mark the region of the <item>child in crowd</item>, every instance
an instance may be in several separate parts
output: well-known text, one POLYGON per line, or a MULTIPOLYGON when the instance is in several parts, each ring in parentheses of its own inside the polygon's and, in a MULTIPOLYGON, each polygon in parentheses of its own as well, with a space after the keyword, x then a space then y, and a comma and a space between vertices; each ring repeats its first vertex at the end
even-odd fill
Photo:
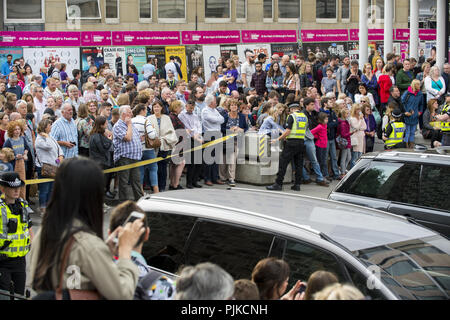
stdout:
POLYGON ((318 116, 318 124, 315 128, 310 131, 314 136, 316 148, 316 152, 317 158, 321 168, 322 173, 324 177, 328 176, 327 157, 327 151, 328 139, 327 130, 328 116, 325 112, 320 112, 318 116))
POLYGON ((10 171, 14 171, 13 166, 11 163, 15 158, 14 151, 10 148, 5 147, 0 150, 0 174, 6 172, 10 171))

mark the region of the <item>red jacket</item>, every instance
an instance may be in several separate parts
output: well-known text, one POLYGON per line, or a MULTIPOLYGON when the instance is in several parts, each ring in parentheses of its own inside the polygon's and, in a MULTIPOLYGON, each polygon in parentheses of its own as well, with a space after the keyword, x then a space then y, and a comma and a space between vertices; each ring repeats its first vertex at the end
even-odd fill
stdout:
POLYGON ((323 148, 327 148, 328 142, 327 125, 325 124, 321 124, 320 122, 320 124, 315 127, 315 128, 311 130, 311 132, 317 140, 316 139, 315 145, 318 147, 323 148))
POLYGON ((337 136, 341 136, 341 137, 346 139, 348 143, 346 148, 349 149, 351 148, 351 140, 350 129, 350 125, 347 120, 338 119, 338 125, 337 132, 337 136))
POLYGON ((390 95, 389 91, 392 85, 392 82, 390 76, 386 74, 383 74, 379 76, 378 80, 379 90, 380 102, 383 103, 387 103, 390 95))

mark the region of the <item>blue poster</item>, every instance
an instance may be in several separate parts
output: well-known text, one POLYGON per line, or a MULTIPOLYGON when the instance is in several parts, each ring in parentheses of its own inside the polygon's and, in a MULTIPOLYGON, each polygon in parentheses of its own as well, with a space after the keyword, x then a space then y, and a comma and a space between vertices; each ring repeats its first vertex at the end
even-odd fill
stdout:
POLYGON ((7 61, 7 57, 10 53, 12 56, 12 62, 14 63, 15 60, 21 58, 23 55, 23 49, 18 47, 17 48, 11 47, 2 47, 4 48, 0 48, 0 69, 3 64, 3 63, 7 61))

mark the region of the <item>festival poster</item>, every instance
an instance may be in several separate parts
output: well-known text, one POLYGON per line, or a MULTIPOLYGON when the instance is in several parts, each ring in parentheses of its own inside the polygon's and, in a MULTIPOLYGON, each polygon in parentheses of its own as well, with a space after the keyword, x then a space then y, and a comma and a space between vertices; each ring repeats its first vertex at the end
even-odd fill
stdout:
POLYGON ((108 63, 109 64, 109 68, 113 71, 116 76, 121 75, 123 76, 126 69, 125 47, 103 47, 104 63, 108 63))
MULTIPOLYGON (((23 55, 23 48, 7 47, 8 48, 3 47, 5 48, 0 48, 0 66, 7 61, 7 57, 10 53, 12 56, 12 62, 14 62, 14 60, 21 58, 23 55)), ((39 74, 39 69, 37 71, 39 74)))
POLYGON ((176 61, 179 65, 182 73, 182 77, 181 78, 185 80, 187 79, 187 66, 186 55, 186 51, 184 46, 166 46, 165 49, 165 61, 167 64, 170 60, 170 56, 174 56, 176 61))
POLYGON ((347 55, 348 51, 348 42, 318 42, 316 43, 303 43, 303 54, 306 58, 310 52, 317 53, 321 52, 323 54, 327 56, 335 55, 341 58, 347 55))
POLYGON ((50 66, 51 61, 59 62, 66 64, 66 72, 72 79, 72 69, 79 69, 80 65, 80 52, 78 48, 59 47, 61 48, 23 48, 23 55, 26 63, 30 65, 34 74, 40 74, 40 68, 44 66, 46 69, 50 66))
POLYGON ((147 59, 150 58, 155 62, 156 71, 156 75, 159 79, 163 73, 164 75, 165 57, 165 47, 158 47, 152 46, 150 47, 146 47, 146 51, 147 59))
POLYGON ((126 61, 126 69, 124 70, 124 74, 128 74, 128 70, 127 66, 130 64, 134 64, 138 72, 138 81, 143 81, 142 66, 147 63, 146 62, 146 47, 126 47, 125 51, 126 61))
POLYGON ((98 69, 104 62, 103 52, 103 48, 101 47, 85 47, 80 49, 81 50, 82 71, 88 70, 90 66, 95 65, 98 71, 98 69))
POLYGON ((238 50, 239 59, 242 65, 246 60, 245 56, 247 51, 249 51, 249 50, 254 53, 256 57, 261 53, 264 53, 269 59, 271 56, 271 45, 269 44, 247 44, 243 45, 239 45, 237 46, 238 50))
POLYGON ((203 55, 202 46, 198 45, 188 45, 190 46, 186 46, 187 66, 189 79, 193 70, 198 67, 203 67, 203 55))
POLYGON ((348 45, 348 55, 351 61, 352 60, 358 60, 359 58, 359 43, 357 42, 349 42, 348 45))
POLYGON ((218 45, 207 45, 203 46, 203 58, 204 64, 205 82, 206 82, 210 79, 211 73, 216 71, 218 57, 220 56, 220 46, 218 45))
POLYGON ((291 57, 292 55, 296 56, 298 53, 298 44, 296 43, 289 43, 285 44, 271 44, 271 55, 278 54, 281 58, 283 55, 287 55, 291 57))
POLYGON ((223 57, 226 59, 230 59, 233 55, 237 55, 238 53, 237 49, 237 45, 221 45, 220 47, 221 57, 223 57))

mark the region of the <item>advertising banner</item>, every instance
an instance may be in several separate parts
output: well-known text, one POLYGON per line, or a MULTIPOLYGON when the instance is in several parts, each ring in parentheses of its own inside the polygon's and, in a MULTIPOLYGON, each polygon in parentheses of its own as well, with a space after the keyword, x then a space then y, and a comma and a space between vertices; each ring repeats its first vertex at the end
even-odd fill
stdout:
POLYGON ((263 53, 269 58, 271 57, 271 45, 269 44, 246 44, 244 45, 239 45, 237 46, 239 58, 239 59, 242 65, 246 60, 245 53, 249 50, 253 52, 257 58, 258 54, 263 53))
POLYGON ((147 58, 149 58, 153 59, 153 64, 155 65, 156 69, 156 75, 159 79, 164 73, 165 59, 165 47, 147 47, 146 50, 147 58))
POLYGON ((103 47, 104 63, 108 63, 111 70, 113 70, 116 76, 121 75, 123 76, 126 69, 125 47, 103 47))
POLYGON ((190 79, 192 71, 196 68, 199 67, 203 67, 203 57, 202 46, 196 45, 195 45, 186 46, 187 65, 188 69, 188 73, 189 79, 190 79))
POLYGON ((143 79, 143 73, 142 66, 147 63, 146 62, 146 48, 144 47, 126 47, 125 49, 126 61, 126 68, 124 71, 125 76, 128 72, 128 65, 129 65, 133 64, 136 68, 138 72, 138 81, 142 81, 143 79))
MULTIPOLYGON (((425 41, 429 40, 432 41, 436 41, 437 34, 436 33, 436 29, 419 29, 419 39, 425 41)), ((395 39, 399 41, 408 41, 410 37, 410 30, 408 29, 395 29, 395 39)))
POLYGON ((180 45, 180 35, 178 31, 117 31, 112 31, 112 44, 115 46, 132 46, 141 45, 145 46, 156 45, 180 45))
POLYGON ((47 31, 43 32, 39 31, 0 31, 0 46, 12 46, 16 47, 19 46, 26 47, 24 46, 32 47, 30 46, 47 47, 79 47, 81 43, 80 36, 80 32, 57 32, 47 31))
POLYGON ((184 46, 167 46, 169 47, 165 47, 165 61, 167 64, 170 60, 170 56, 174 56, 180 67, 182 73, 182 77, 178 77, 181 78, 185 80, 187 79, 187 68, 186 55, 186 51, 184 46))
MULTIPOLYGON (((23 55, 23 48, 17 48, 11 47, 13 48, 0 48, 0 67, 7 61, 7 57, 10 53, 12 56, 12 61, 14 64, 14 60, 21 58, 23 55)), ((39 74, 39 70, 35 70, 38 72, 39 74)), ((35 71, 34 68, 33 71, 35 71)))
POLYGON ((357 42, 349 42, 348 45, 348 53, 350 60, 358 60, 359 58, 359 43, 357 42))
POLYGON ((288 44, 271 44, 271 53, 272 55, 277 54, 281 57, 284 55, 290 55, 288 56, 297 55, 298 51, 298 44, 296 43, 290 43, 288 44))
POLYGON ((400 43, 400 49, 401 59, 403 60, 409 57, 409 46, 408 42, 404 42, 400 43))
MULTIPOLYGON (((384 29, 368 29, 368 41, 384 41, 384 29)), ((359 29, 350 29, 349 31, 349 35, 350 41, 359 41, 359 29)), ((395 38, 395 34, 393 32, 393 39, 395 38)))
POLYGON ((109 31, 96 31, 92 32, 81 32, 81 46, 89 47, 90 46, 111 46, 112 43, 111 38, 111 32, 109 31))
POLYGON ((237 45, 221 45, 220 48, 220 56, 226 59, 230 59, 233 55, 237 55, 238 53, 237 49, 237 45))
POLYGON ((301 39, 303 43, 308 42, 340 42, 349 40, 349 34, 348 29, 329 29, 323 30, 322 28, 318 30, 301 30, 301 39))
POLYGON ((297 30, 242 30, 242 43, 276 43, 297 42, 297 30))
POLYGON ((182 31, 182 44, 186 45, 203 44, 217 44, 240 43, 241 38, 240 37, 240 32, 237 30, 230 30, 228 31, 182 31))
POLYGON ((91 47, 87 48, 81 48, 81 61, 82 71, 84 71, 88 70, 91 65, 95 65, 98 71, 98 69, 104 62, 103 52, 103 48, 101 47, 91 47))
POLYGON ((217 64, 218 64, 217 60, 220 55, 220 46, 218 45, 207 45, 203 46, 203 58, 204 64, 205 82, 207 82, 208 81, 210 77, 212 72, 216 71, 217 64))
POLYGON ((72 69, 79 69, 80 65, 80 48, 23 48, 23 55, 26 63, 30 65, 33 71, 33 74, 39 74, 42 67, 48 68, 51 61, 60 62, 66 64, 66 72, 72 79, 72 69))

